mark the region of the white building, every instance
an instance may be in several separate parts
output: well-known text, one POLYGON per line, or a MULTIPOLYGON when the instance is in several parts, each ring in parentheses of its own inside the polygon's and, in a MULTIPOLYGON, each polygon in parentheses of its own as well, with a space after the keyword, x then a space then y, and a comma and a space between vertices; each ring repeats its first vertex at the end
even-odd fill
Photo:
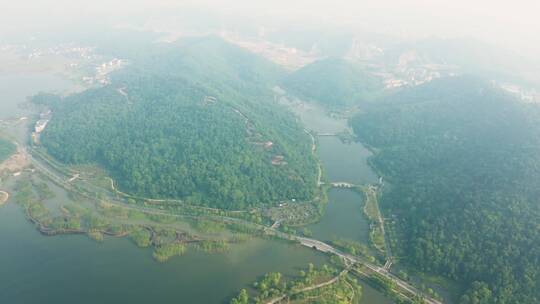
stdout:
POLYGON ((40 133, 45 129, 49 121, 48 119, 37 120, 35 127, 35 132, 39 134, 40 133))

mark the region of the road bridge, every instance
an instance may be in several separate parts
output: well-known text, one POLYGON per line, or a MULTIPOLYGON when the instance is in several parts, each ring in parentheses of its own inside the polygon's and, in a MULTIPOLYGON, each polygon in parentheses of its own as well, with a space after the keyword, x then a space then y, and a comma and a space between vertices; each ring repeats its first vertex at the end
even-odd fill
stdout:
POLYGON ((303 237, 296 237, 295 239, 301 244, 305 246, 319 251, 325 253, 333 254, 338 256, 345 260, 346 262, 357 263, 361 264, 372 271, 377 273, 382 276, 387 278, 394 282, 397 286, 406 291, 414 295, 420 296, 424 296, 424 301, 429 304, 444 304, 436 299, 426 297, 423 293, 411 285, 391 274, 385 267, 381 267, 367 262, 363 260, 358 257, 348 254, 344 253, 330 245, 320 241, 303 237))
MULTIPOLYGON (((280 238, 299 242, 302 245, 324 253, 336 255, 342 258, 347 263, 353 264, 358 263, 376 273, 393 281, 400 288, 414 295, 423 296, 427 304, 443 304, 440 301, 426 297, 422 292, 388 272, 385 268, 370 263, 363 260, 359 257, 344 253, 328 244, 318 240, 293 235, 282 232, 274 228, 232 217, 222 216, 205 215, 199 217, 234 223, 240 223, 255 228, 263 230, 267 233, 274 235, 280 238)), ((50 165, 32 156, 29 152, 28 157, 36 169, 61 186, 71 191, 76 191, 71 183, 68 183, 63 173, 49 167, 50 165)), ((117 200, 109 196, 109 203, 125 208, 129 209, 157 215, 170 215, 179 217, 196 218, 195 216, 190 216, 174 214, 165 211, 157 210, 155 208, 132 205, 117 200)), ((92 190, 97 190, 98 186, 92 186, 92 190)), ((90 186, 86 182, 84 186, 90 186)))

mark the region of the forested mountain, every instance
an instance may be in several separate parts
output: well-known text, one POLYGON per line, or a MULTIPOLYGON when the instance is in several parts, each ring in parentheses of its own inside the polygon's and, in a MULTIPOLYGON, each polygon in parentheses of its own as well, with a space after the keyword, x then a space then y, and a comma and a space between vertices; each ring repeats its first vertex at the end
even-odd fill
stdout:
MULTIPOLYGON (((233 89, 238 90, 258 88, 268 93, 268 86, 274 85, 285 75, 285 71, 278 66, 265 59, 226 42, 217 36, 206 36, 208 37, 186 38, 182 39, 175 43, 167 44, 160 44, 150 50, 133 55, 133 60, 138 68, 144 67, 146 74, 162 77, 179 77, 197 85, 207 86, 212 89, 233 89)), ((124 72, 121 77, 126 77, 124 72)))
POLYGON ((307 200, 312 198, 316 187, 316 163, 311 152, 311 140, 292 115, 273 103, 271 89, 283 71, 271 63, 213 37, 188 39, 174 44, 153 46, 143 53, 132 58, 128 67, 114 74, 110 85, 69 96, 53 107, 53 117, 42 137, 43 144, 53 156, 66 163, 97 163, 110 171, 122 190, 142 196, 158 198, 179 198, 193 203, 234 209, 263 204, 269 204, 288 199, 307 200))
POLYGON ((382 86, 379 80, 357 64, 340 58, 330 58, 317 61, 306 66, 286 77, 283 83, 285 88, 300 97, 317 101, 327 106, 336 107, 348 106, 363 101, 370 100, 382 91, 382 86))
POLYGON ((427 272, 438 273, 465 283, 467 290, 460 303, 540 303, 540 109, 538 105, 522 104, 494 88, 488 83, 467 76, 440 80, 400 92, 383 100, 379 104, 354 118, 351 122, 360 140, 373 147, 376 152, 371 161, 389 183, 381 202, 387 216, 396 216, 402 252, 397 253, 413 266, 427 272))

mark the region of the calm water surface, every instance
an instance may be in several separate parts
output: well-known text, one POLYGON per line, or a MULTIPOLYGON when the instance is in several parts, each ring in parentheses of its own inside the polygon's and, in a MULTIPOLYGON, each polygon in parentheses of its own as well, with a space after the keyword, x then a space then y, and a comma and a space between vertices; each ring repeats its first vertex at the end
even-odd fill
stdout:
POLYGON ((63 92, 73 87, 73 83, 60 77, 46 73, 32 73, 28 74, 16 73, 10 74, 0 73, 0 119, 15 118, 25 115, 26 111, 20 107, 20 104, 25 102, 27 97, 42 91, 55 92, 63 92))
MULTIPOLYGON (((205 254, 192 249, 184 256, 174 258, 163 264, 155 262, 151 256, 151 249, 139 249, 127 239, 107 239, 102 244, 79 235, 43 237, 25 218, 21 209, 11 200, 0 209, 0 303, 83 303, 115 303, 225 303, 242 288, 246 288, 266 272, 279 271, 286 275, 295 274, 310 262, 319 265, 327 261, 327 257, 312 250, 283 242, 257 239, 243 244, 233 246, 229 252, 221 254, 205 254)), ((361 213, 362 195, 346 190, 332 190, 327 214, 317 226, 311 229, 324 240, 335 235, 356 240, 363 240, 367 231, 361 213)), ((26 97, 41 91, 64 91, 70 88, 70 83, 58 77, 46 74, 26 75, 0 75, 0 119, 19 117, 26 113, 17 105, 25 101, 26 97)), ((328 177, 344 180, 346 176, 332 173, 330 166, 339 165, 330 159, 332 149, 339 153, 343 148, 332 148, 333 140, 322 139, 320 151, 328 177)), ((363 304, 385 304, 392 303, 380 293, 363 283, 363 304)), ((68 197, 58 193, 58 189, 53 189, 58 194, 53 205, 62 204, 68 197)), ((334 128, 343 125, 342 121, 336 122, 326 119, 325 124, 334 128)), ((352 176, 351 182, 365 178, 352 176)))
POLYGON ((356 142, 350 143, 344 143, 337 137, 320 136, 318 139, 319 143, 318 150, 320 158, 323 164, 325 175, 328 180, 334 182, 347 182, 355 184, 377 183, 378 179, 377 175, 372 171, 367 162, 368 157, 373 154, 360 143, 356 142))
POLYGON ((139 249, 127 239, 107 239, 102 243, 97 243, 83 236, 72 235, 68 236, 46 237, 39 234, 35 228, 24 219, 24 215, 15 204, 9 203, 0 210, 0 238, 2 245, 0 252, 0 283, 0 303, 167 303, 223 303, 240 289, 248 286, 266 272, 277 271, 290 275, 294 274, 311 262, 317 265, 321 264, 327 259, 322 255, 309 249, 276 241, 256 240, 232 247, 230 251, 224 254, 207 254, 191 249, 185 256, 173 258, 167 263, 158 263, 153 260, 150 249, 139 249))
POLYGON ((345 239, 362 243, 367 244, 369 237, 369 223, 363 212, 364 200, 363 195, 353 190, 345 189, 331 189, 328 194, 329 202, 326 208, 324 216, 319 222, 308 227, 312 232, 314 237, 325 241, 329 241, 337 239, 345 239))

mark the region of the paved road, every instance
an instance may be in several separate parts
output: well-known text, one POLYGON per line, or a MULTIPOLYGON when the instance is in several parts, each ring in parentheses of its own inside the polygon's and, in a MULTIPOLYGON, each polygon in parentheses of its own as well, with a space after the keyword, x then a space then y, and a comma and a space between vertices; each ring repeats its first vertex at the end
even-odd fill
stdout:
MULTIPOLYGON (((330 245, 325 243, 318 240, 301 237, 294 238, 303 245, 325 253, 328 253, 336 255, 344 259, 354 263, 358 263, 363 265, 369 269, 395 282, 397 286, 415 295, 426 296, 414 287, 402 280, 398 278, 390 273, 383 267, 378 266, 365 261, 355 256, 350 255, 342 252, 330 245)), ((424 300, 430 304, 443 304, 440 301, 426 297, 424 300)))
POLYGON ((387 259, 387 260, 384 267, 388 271, 392 265, 394 260, 393 257, 390 244, 389 238, 388 238, 386 233, 385 228, 384 218, 383 218, 379 208, 379 204, 377 196, 377 191, 378 191, 377 187, 372 185, 368 185, 367 187, 367 191, 366 196, 372 195, 378 210, 377 215, 377 220, 380 226, 382 233, 384 237, 384 243, 387 259))
MULTIPOLYGON (((237 218, 222 216, 217 216, 205 215, 206 218, 247 225, 247 226, 263 230, 278 237, 289 240, 294 240, 305 246, 325 253, 337 255, 347 261, 354 263, 359 263, 371 270, 395 282, 397 286, 415 295, 425 296, 422 292, 388 272, 385 268, 372 264, 355 256, 344 253, 330 245, 318 240, 304 237, 296 236, 284 233, 276 229, 237 218)), ((70 190, 74 190, 71 184, 64 178, 58 176, 58 174, 49 169, 47 165, 42 163, 37 159, 33 157, 30 153, 27 153, 29 159, 37 170, 41 172, 54 181, 70 190)), ((109 203, 129 209, 157 215, 165 215, 181 217, 187 217, 148 207, 137 206, 114 200, 110 200, 109 203)), ((443 304, 440 301, 426 297, 425 300, 428 304, 443 304)))

